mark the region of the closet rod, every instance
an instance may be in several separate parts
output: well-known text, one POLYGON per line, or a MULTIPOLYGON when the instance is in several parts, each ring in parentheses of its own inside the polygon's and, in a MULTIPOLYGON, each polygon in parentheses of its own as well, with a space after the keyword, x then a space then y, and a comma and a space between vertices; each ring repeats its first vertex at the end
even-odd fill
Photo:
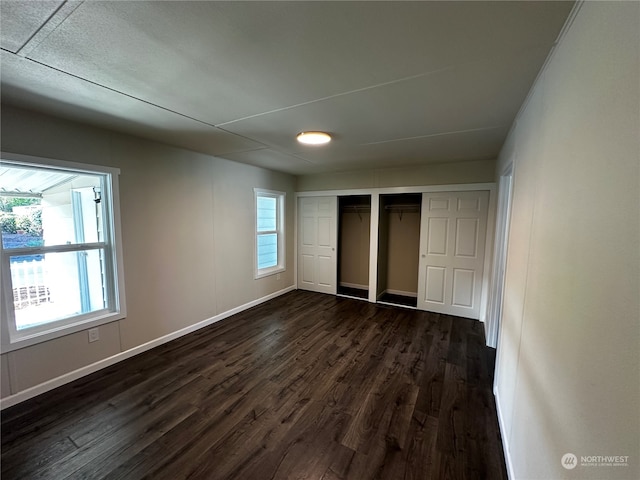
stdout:
POLYGON ((361 222, 362 220, 361 212, 366 213, 366 212, 370 212, 371 207, 367 205, 349 205, 342 207, 346 210, 352 209, 356 214, 357 213, 360 220, 361 222))
POLYGON ((419 210, 421 205, 417 204, 398 204, 396 205, 389 205, 385 206, 386 211, 387 210, 401 210, 405 211, 414 210, 419 210))
POLYGON ((420 212, 420 204, 397 204, 395 205, 389 205, 385 206, 385 210, 392 212, 398 212, 399 220, 402 221, 403 213, 407 213, 420 212))

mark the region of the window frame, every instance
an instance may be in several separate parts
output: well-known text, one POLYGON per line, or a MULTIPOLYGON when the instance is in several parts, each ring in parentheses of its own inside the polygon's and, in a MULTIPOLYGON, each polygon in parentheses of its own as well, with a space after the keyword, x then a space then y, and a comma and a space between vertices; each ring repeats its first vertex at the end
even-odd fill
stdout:
POLYGON ((0 152, 0 164, 35 168, 40 167, 52 170, 70 171, 104 176, 102 198, 104 205, 104 241, 5 250, 0 241, 0 261, 1 265, 0 286, 3 307, 0 312, 0 352, 5 353, 122 319, 126 317, 126 311, 119 194, 119 178, 120 170, 116 168, 5 152, 0 152), (76 315, 18 331, 16 324, 10 266, 10 257, 19 254, 34 254, 74 252, 103 249, 105 262, 108 268, 105 280, 108 286, 108 308, 76 315))
POLYGON ((277 191, 260 188, 254 188, 254 254, 254 279, 259 279, 286 271, 285 227, 285 210, 286 192, 277 191), (264 268, 258 268, 258 239, 260 235, 275 234, 277 235, 277 264, 273 266, 264 268), (258 232, 258 197, 276 198, 276 230, 258 232))

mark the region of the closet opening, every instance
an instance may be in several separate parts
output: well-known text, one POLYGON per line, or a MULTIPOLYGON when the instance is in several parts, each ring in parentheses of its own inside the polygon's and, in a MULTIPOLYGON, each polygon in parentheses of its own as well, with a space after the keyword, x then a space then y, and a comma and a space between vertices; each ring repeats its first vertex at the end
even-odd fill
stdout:
POLYGON ((370 234, 371 216, 371 195, 366 195, 338 196, 338 265, 337 294, 355 298, 368 299, 369 289, 370 234))
POLYGON ((378 237, 378 269, 376 297, 379 303, 383 303, 417 308, 421 210, 422 194, 380 194, 380 205, 378 237))

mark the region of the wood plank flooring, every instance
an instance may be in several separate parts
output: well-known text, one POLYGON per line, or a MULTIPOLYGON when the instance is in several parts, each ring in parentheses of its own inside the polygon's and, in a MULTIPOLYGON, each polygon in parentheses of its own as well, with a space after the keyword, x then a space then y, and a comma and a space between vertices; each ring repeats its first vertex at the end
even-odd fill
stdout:
POLYGON ((481 322, 308 292, 298 290, 13 407, 2 412, 2 479, 146 479, 356 479, 507 479, 492 390, 493 354, 485 345, 481 322))
POLYGON ((415 308, 417 307, 417 298, 403 295, 393 294, 386 292, 381 296, 377 300, 384 303, 402 306, 407 306, 415 308))

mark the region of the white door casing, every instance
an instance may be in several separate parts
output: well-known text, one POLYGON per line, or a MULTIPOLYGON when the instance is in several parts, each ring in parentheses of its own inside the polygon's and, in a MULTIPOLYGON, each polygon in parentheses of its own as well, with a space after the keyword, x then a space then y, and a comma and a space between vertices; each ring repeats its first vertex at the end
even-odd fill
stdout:
POLYGON ((479 319, 481 298, 487 223, 489 191, 466 191, 459 192, 424 193, 422 201, 418 293, 418 309, 475 319, 479 319))
POLYGON ((489 311, 487 321, 487 345, 497 349, 499 331, 502 313, 504 286, 509 228, 512 194, 512 171, 510 167, 501 177, 499 187, 497 211, 496 230, 493 260, 493 269, 491 287, 491 295, 488 309, 489 311))
POLYGON ((337 196, 328 197, 300 197, 298 201, 298 288, 323 293, 336 294, 337 272, 337 257, 336 253, 337 237, 337 196))

